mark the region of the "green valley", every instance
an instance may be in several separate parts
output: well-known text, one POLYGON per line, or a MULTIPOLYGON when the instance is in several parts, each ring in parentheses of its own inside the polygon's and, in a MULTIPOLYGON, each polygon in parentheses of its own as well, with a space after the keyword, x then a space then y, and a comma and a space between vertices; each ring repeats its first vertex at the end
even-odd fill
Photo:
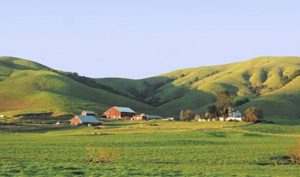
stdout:
POLYGON ((43 112, 52 111, 57 115, 71 113, 77 113, 84 109, 94 110, 100 113, 106 109, 114 105, 118 105, 131 107, 140 112, 147 112, 159 114, 166 116, 177 116, 181 109, 191 109, 196 112, 204 113, 209 105, 215 104, 216 98, 216 93, 226 90, 230 92, 233 97, 233 100, 237 103, 242 100, 249 100, 235 106, 242 111, 249 107, 258 107, 262 109, 266 117, 291 118, 300 118, 300 112, 299 106, 300 94, 300 58, 296 57, 261 57, 242 62, 228 64, 216 66, 209 66, 185 69, 180 70, 154 77, 137 80, 118 78, 108 78, 94 79, 82 76, 75 73, 65 72, 55 70, 34 62, 22 59, 9 57, 0 57, 0 99, 0 113, 6 115, 14 115, 20 113, 43 112))

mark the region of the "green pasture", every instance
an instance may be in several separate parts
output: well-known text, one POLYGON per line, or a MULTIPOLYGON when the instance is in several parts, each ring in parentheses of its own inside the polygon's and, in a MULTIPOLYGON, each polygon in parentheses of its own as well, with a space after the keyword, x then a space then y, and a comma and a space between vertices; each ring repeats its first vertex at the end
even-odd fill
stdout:
MULTIPOLYGON (((267 125, 251 125, 243 123, 204 122, 206 123, 186 122, 151 121, 136 122, 127 121, 110 121, 105 123, 101 129, 96 129, 92 127, 70 127, 66 125, 26 125, 22 124, 11 126, 0 126, 0 176, 223 176, 276 176, 280 177, 299 176, 300 166, 291 164, 286 159, 283 164, 274 165, 274 159, 284 158, 286 149, 292 146, 300 135, 298 126, 292 131, 281 132, 285 135, 292 133, 295 137, 272 135, 267 135, 260 133, 270 129, 267 125), (113 163, 90 163, 87 150, 89 146, 113 149, 117 156, 113 163)), ((274 132, 281 131, 281 126, 269 125, 274 127, 274 132)))

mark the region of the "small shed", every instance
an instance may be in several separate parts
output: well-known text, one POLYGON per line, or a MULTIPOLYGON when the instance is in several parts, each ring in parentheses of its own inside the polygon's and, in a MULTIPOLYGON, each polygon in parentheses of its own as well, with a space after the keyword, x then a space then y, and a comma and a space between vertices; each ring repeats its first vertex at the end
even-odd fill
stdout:
POLYGON ((82 111, 81 115, 84 116, 96 116, 96 113, 93 111, 82 111))
POLYGON ((90 125, 94 126, 101 125, 102 123, 102 121, 100 121, 93 116, 76 116, 78 115, 74 116, 71 120, 70 119, 71 125, 75 126, 84 125, 90 125))

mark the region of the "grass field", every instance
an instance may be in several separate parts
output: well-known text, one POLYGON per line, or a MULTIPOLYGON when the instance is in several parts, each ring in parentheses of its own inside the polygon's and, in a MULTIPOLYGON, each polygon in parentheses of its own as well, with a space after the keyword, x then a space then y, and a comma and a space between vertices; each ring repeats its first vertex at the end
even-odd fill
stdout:
POLYGON ((275 158, 284 156, 286 149, 290 147, 300 138, 299 124, 295 126, 291 132, 289 126, 265 124, 251 125, 244 123, 233 123, 211 122, 202 123, 188 122, 146 121, 140 122, 115 121, 105 122, 103 129, 95 129, 91 127, 81 127, 77 128, 51 125, 22 125, 8 127, 0 126, 0 176, 223 176, 295 176, 299 176, 300 165, 284 164, 275 166, 273 162, 275 158), (117 157, 114 162, 99 164, 89 162, 87 150, 89 146, 106 148, 115 150, 117 157), (281 136, 277 134, 292 135, 294 136, 281 136))

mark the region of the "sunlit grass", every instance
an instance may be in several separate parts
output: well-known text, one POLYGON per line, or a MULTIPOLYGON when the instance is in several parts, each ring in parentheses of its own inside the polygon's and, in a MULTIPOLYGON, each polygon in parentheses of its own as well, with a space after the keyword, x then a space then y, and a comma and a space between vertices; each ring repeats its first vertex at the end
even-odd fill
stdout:
POLYGON ((110 121, 104 123, 103 129, 95 129, 91 127, 60 127, 40 125, 31 125, 40 129, 30 130, 26 127, 17 131, 8 131, 2 127, 0 135, 0 151, 5 153, 0 153, 0 176, 7 175, 22 176, 50 176, 54 175, 63 176, 81 175, 88 176, 129 176, 133 175, 142 176, 262 176, 297 176, 300 169, 300 166, 290 165, 272 166, 272 158, 284 155, 286 149, 294 144, 296 138, 237 132, 240 128, 249 126, 244 123, 211 122, 201 123, 196 122, 140 121, 110 121), (89 163, 89 157, 86 151, 87 147, 97 147, 106 149, 113 148, 117 155, 115 162, 104 164, 89 163))

